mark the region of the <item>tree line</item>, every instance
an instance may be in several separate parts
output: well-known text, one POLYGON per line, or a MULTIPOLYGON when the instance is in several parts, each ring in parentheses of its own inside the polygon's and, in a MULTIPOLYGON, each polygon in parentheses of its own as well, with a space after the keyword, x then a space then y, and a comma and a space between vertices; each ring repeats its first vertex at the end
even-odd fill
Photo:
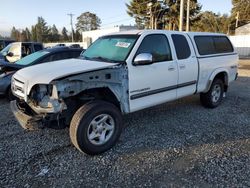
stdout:
MULTIPOLYGON (((222 32, 220 33, 234 34, 236 27, 236 22, 238 23, 238 27, 250 22, 250 0, 232 0, 233 7, 231 11, 231 15, 225 14, 215 13, 211 11, 201 12, 202 5, 195 0, 190 0, 190 31, 222 32)), ((179 24, 180 2, 182 0, 165 0, 161 1, 157 0, 152 0, 148 1, 142 0, 133 0, 126 4, 127 8, 127 14, 134 18, 137 25, 140 29, 150 28, 150 24, 153 22, 157 29, 161 29, 178 30, 179 24)), ((187 5, 185 4, 184 10, 187 11, 187 5)), ((186 15, 184 15, 184 24, 186 20, 186 15)))
MULTIPOLYGON (((14 39, 17 41, 21 41, 25 42, 29 41, 40 42, 71 42, 72 38, 71 40, 72 30, 70 33, 64 26, 61 31, 59 31, 54 23, 52 26, 49 26, 43 17, 39 17, 37 18, 37 22, 34 26, 33 24, 30 29, 27 27, 24 29, 17 29, 14 27, 12 28, 10 38, 14 39)), ((98 29, 100 28, 101 21, 99 17, 95 14, 90 12, 83 12, 78 18, 77 16, 76 30, 73 30, 74 42, 78 42, 82 41, 81 32, 86 31, 98 29)))
MULTIPOLYGON (((190 0, 190 31, 213 32, 218 32, 230 34, 234 34, 237 24, 238 27, 250 22, 250 0, 232 0, 233 7, 231 11, 231 15, 225 14, 215 13, 211 11, 201 11, 202 5, 196 0, 190 0)), ((182 0, 147 0, 149 1, 141 0, 132 0, 128 3, 126 3, 127 11, 128 15, 135 19, 136 25, 139 29, 145 29, 150 28, 150 24, 154 24, 155 28, 159 29, 178 30, 179 24, 180 2, 182 0), (152 5, 149 7, 148 3, 152 5)), ((67 42, 71 41, 72 30, 70 33, 64 26, 60 32, 55 25, 49 26, 43 17, 37 17, 37 23, 30 28, 20 29, 12 28, 10 37, 18 41, 52 42, 67 42)), ((73 30, 74 42, 82 41, 81 32, 99 29, 101 24, 101 19, 96 14, 89 12, 85 12, 77 17, 77 22, 75 25, 76 30, 73 30)), ((184 24, 187 18, 184 13, 184 24)), ((185 5, 184 10, 187 11, 187 5, 185 5)))

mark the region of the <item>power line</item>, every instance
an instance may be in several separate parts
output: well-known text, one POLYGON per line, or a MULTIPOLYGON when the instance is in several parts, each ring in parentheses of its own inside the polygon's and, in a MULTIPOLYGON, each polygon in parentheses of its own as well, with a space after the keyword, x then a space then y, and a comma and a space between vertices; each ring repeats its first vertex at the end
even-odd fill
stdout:
POLYGON ((124 21, 126 21, 134 19, 135 18, 126 18, 128 19, 118 20, 113 22, 107 23, 101 26, 111 25, 109 24, 118 23, 124 21))

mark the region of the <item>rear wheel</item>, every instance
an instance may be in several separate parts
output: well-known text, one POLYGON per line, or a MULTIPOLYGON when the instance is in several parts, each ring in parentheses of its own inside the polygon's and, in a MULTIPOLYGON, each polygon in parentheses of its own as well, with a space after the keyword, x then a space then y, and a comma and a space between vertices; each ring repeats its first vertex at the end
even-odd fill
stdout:
POLYGON ((118 108, 112 104, 107 102, 101 101, 94 101, 85 104, 77 110, 72 119, 70 126, 70 137, 73 144, 77 149, 88 154, 93 155, 99 154, 111 148, 116 142, 118 140, 122 130, 122 117, 120 112, 118 108))
POLYGON ((203 106, 207 107, 208 108, 214 108, 220 105, 221 101, 222 102, 224 90, 224 84, 222 80, 220 79, 215 79, 212 84, 208 92, 206 93, 201 93, 200 96, 200 100, 203 106))

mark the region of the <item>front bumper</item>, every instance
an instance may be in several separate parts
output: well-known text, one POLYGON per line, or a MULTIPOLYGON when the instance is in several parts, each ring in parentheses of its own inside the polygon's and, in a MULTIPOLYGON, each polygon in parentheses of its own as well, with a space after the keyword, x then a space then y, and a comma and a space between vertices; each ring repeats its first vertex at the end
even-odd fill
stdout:
POLYGON ((11 76, 13 75, 9 76, 9 75, 2 78, 0 78, 0 94, 6 95, 5 94, 7 93, 9 86, 10 88, 11 80, 11 76))
POLYGON ((43 118, 42 116, 35 116, 29 115, 26 111, 25 113, 25 108, 21 108, 18 104, 16 100, 10 102, 10 106, 11 110, 14 115, 16 119, 23 128, 29 130, 36 130, 40 129, 44 127, 42 122, 43 118))

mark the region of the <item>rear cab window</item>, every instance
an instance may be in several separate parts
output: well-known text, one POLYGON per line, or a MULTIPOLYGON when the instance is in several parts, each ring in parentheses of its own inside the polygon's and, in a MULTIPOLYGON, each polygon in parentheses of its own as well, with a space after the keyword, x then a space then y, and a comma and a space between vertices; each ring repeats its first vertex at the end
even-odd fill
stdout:
POLYGON ((171 36, 173 41, 176 53, 178 60, 186 59, 190 57, 191 56, 191 52, 190 47, 187 40, 185 36, 180 34, 172 34, 171 36))
POLYGON ((194 38, 198 51, 200 55, 213 55, 226 53, 230 53, 234 52, 233 46, 232 45, 228 38, 225 36, 218 36, 214 35, 216 36, 195 36, 194 38))

